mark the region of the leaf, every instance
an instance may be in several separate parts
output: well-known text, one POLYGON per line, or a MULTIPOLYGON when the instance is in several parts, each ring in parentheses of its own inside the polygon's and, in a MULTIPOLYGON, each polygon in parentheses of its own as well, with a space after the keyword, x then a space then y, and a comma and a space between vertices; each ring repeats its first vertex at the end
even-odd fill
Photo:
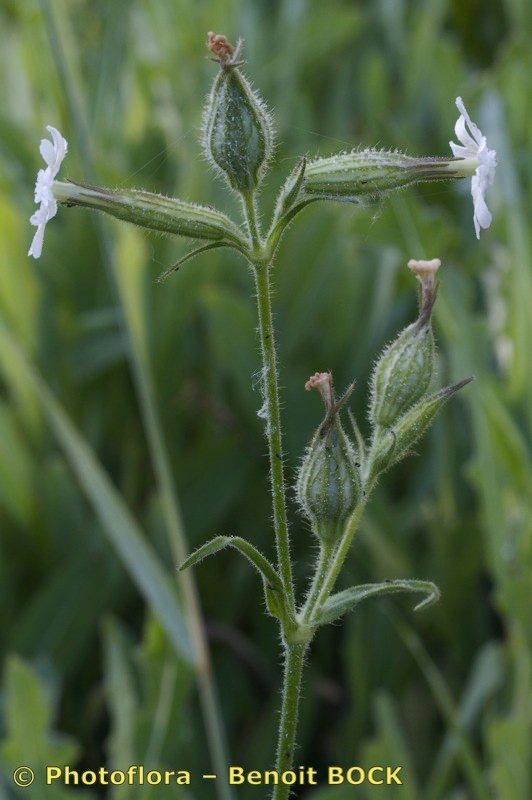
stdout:
POLYGON ((315 622, 321 625, 334 621, 347 612, 354 610, 359 603, 368 598, 403 592, 422 592, 428 596, 415 606, 414 610, 417 611, 428 607, 438 601, 440 597, 440 592, 436 585, 430 581, 412 580, 394 580, 381 583, 363 584, 349 588, 330 597, 319 610, 315 622))
POLYGON ((39 676, 30 666, 16 656, 12 656, 7 660, 5 677, 6 705, 6 736, 0 746, 0 763, 10 773, 21 764, 30 767, 35 773, 35 790, 25 789, 28 798, 48 798, 55 800, 73 797, 74 793, 57 784, 44 788, 45 767, 49 765, 61 767, 75 764, 79 751, 77 743, 70 737, 58 733, 52 729, 55 709, 54 704, 39 676))
POLYGON ((171 266, 162 272, 157 278, 157 283, 163 283, 169 276, 175 272, 185 263, 197 256, 208 251, 224 247, 231 247, 230 243, 226 242, 214 242, 194 249, 188 252, 179 259, 171 266))
MULTIPOLYGON (((392 696, 387 692, 378 692, 374 702, 375 733, 369 740, 364 743, 362 750, 362 764, 367 770, 376 765, 393 765, 393 767, 402 767, 399 777, 402 781, 402 785, 389 785, 386 789, 386 798, 392 800, 399 798, 403 800, 417 800, 420 796, 415 767, 406 734, 405 726, 402 725, 397 705, 392 696)), ((436 797, 436 795, 423 795, 429 797, 436 797)))
MULTIPOLYGON (((114 620, 108 620, 104 626, 105 688, 107 706, 110 714, 111 730, 107 743, 107 749, 110 769, 124 769, 124 765, 137 764, 137 755, 135 745, 135 724, 139 701, 132 668, 128 658, 128 644, 124 631, 114 620)), ((135 789, 128 785, 114 788, 113 797, 124 799, 134 797, 135 789)))
POLYGON ((366 443, 356 419, 354 415, 350 409, 347 410, 348 415, 355 438, 357 445, 359 458, 362 465, 363 465, 366 458, 366 443))
POLYGON ((180 566, 178 570, 182 571, 197 564, 205 558, 227 547, 232 547, 237 550, 249 560, 256 568, 266 582, 276 589, 282 589, 281 580, 273 567, 267 559, 248 541, 240 537, 218 536, 206 543, 189 556, 180 566))
POLYGON ((31 460, 31 455, 20 433, 15 415, 12 408, 0 400, 0 506, 5 508, 19 524, 30 525, 34 516, 35 506, 34 485, 35 475, 34 471, 35 463, 31 460))
MULTIPOLYGON (((480 651, 475 660, 457 710, 458 719, 463 729, 470 735, 474 730, 480 716, 490 701, 503 686, 506 677, 502 652, 500 646, 489 641, 480 651)), ((459 753, 460 741, 451 728, 446 734, 437 756, 434 761, 434 766, 431 774, 425 784, 425 794, 429 797, 440 797, 444 795, 445 788, 450 785, 450 780, 455 762, 459 753)), ((497 725, 498 719, 494 718, 490 725, 497 725)))
POLYGON ((487 777, 484 773, 482 765, 472 744, 465 730, 452 695, 443 676, 429 655, 420 639, 412 628, 400 619, 395 618, 395 624, 399 633, 416 661, 427 682, 442 715, 457 741, 457 753, 463 773, 469 784, 470 796, 476 800, 487 800, 490 796, 487 786, 487 777))
POLYGON ((302 157, 288 176, 279 193, 276 204, 272 226, 274 228, 282 217, 288 213, 298 198, 302 187, 306 166, 306 157, 302 157))
POLYGON ((368 481, 371 481, 379 473, 396 464, 409 453, 411 449, 427 430, 436 415, 451 397, 472 381, 474 377, 468 377, 456 383, 446 387, 431 395, 424 397, 402 415, 392 428, 383 429, 382 435, 375 439, 374 452, 370 457, 368 481))
POLYGON ((0 320, 0 369, 4 367, 6 356, 9 362, 15 361, 19 371, 33 389, 43 411, 102 526, 140 592, 153 609, 178 652, 188 661, 194 661, 192 648, 182 616, 175 588, 152 548, 146 541, 138 524, 102 468, 88 444, 74 426, 43 380, 27 360, 0 320))

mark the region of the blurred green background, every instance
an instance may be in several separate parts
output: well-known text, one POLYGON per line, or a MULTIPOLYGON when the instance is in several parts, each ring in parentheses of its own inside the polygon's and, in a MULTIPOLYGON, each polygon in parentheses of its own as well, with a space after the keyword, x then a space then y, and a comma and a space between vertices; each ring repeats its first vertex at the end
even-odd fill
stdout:
MULTIPOLYGON (((369 603, 342 624, 319 632, 305 680, 298 764, 402 764, 404 787, 318 790, 314 800, 380 796, 409 800, 530 799, 532 792, 532 528, 529 508, 532 314, 530 263, 532 68, 530 5, 523 0, 344 1, 274 0, 1 0, 0 191, 0 622, 3 651, 0 744, 0 798, 68 798, 82 790, 94 798, 104 791, 46 788, 15 790, 9 775, 18 764, 69 763, 83 769, 134 764, 208 771, 210 764, 194 680, 176 623, 175 560, 169 548, 161 493, 150 456, 150 397, 168 446, 190 548, 219 533, 241 534, 272 556, 265 442, 259 417, 258 356, 252 283, 244 263, 224 251, 204 256, 159 287, 153 279, 186 250, 186 243, 159 238, 77 209, 62 209, 47 231, 43 258, 28 259, 33 186, 45 124, 57 125, 71 145, 61 176, 108 185, 141 187, 240 211, 208 169, 197 144, 204 96, 216 71, 203 46, 208 29, 244 37, 248 73, 274 113, 278 129, 277 158, 262 198, 268 213, 282 179, 301 153, 329 154, 354 145, 397 147, 415 155, 446 155, 457 114, 453 101, 459 93, 500 157, 497 180, 488 197, 495 224, 476 242, 468 185, 436 184, 402 193, 377 208, 315 205, 299 218, 283 242, 274 271, 288 474, 292 483, 299 458, 321 414, 317 399, 304 394, 303 382, 314 370, 333 369, 338 387, 358 379, 352 407, 364 423, 368 371, 378 350, 415 312, 415 293, 406 260, 440 256, 442 284, 435 317, 442 384, 473 373, 477 380, 449 405, 418 451, 380 483, 342 580, 345 584, 400 577, 433 579, 443 590, 440 605, 415 616, 407 599, 369 603)), ((232 761, 254 768, 270 767, 278 721, 280 662, 276 624, 263 614, 262 590, 252 570, 232 552, 223 552, 196 570, 232 761)), ((107 793, 118 800, 155 797, 211 798, 216 789, 198 782, 188 790, 116 788, 107 793)), ((315 547, 291 503, 293 550, 300 589, 315 547)), ((263 797, 266 791, 247 788, 238 797, 263 797)))

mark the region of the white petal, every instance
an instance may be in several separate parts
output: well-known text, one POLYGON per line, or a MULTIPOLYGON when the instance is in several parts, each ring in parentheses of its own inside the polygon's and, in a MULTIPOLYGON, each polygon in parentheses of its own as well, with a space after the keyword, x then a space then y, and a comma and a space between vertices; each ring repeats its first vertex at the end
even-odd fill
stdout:
POLYGON ((57 129, 52 126, 47 126, 47 129, 52 136, 54 153, 54 160, 52 165, 51 163, 54 178, 56 176, 62 162, 66 156, 68 149, 68 143, 57 129))
POLYGON ((30 218, 31 224, 38 227, 27 255, 37 258, 41 255, 46 223, 57 214, 57 202, 53 194, 53 182, 68 151, 68 143, 56 128, 47 125, 47 129, 53 140, 43 139, 40 143, 40 152, 46 164, 46 168, 38 170, 34 193, 35 202, 41 205, 30 218))
POLYGON ((493 218, 485 200, 485 193, 494 180, 497 163, 496 152, 488 148, 486 139, 478 127, 471 119, 461 97, 456 97, 456 103, 460 116, 455 125, 455 133, 461 145, 450 142, 450 148, 455 158, 476 158, 477 168, 471 180, 471 193, 473 201, 474 211, 473 217, 476 235, 480 239, 480 231, 489 227, 493 218))
MULTIPOLYGON (((466 109, 461 97, 457 97, 455 102, 458 109, 464 120, 464 131, 466 121, 474 141, 480 146, 482 142, 483 136, 479 128, 471 119, 466 109)), ((456 125, 458 126, 458 121, 456 125)))
POLYGON ((465 117, 461 115, 455 124, 455 134, 458 139, 467 149, 469 154, 476 154, 478 148, 476 140, 468 133, 465 117))
POLYGON ((53 180, 49 166, 44 170, 39 170, 36 181, 34 193, 34 201, 37 203, 46 202, 51 198, 53 198, 52 191, 52 186, 53 180))
POLYGON ((43 159, 49 168, 54 163, 55 159, 55 150, 53 144, 50 140, 46 139, 42 139, 39 147, 40 153, 43 159))
POLYGON ((470 148, 458 145, 451 141, 449 143, 452 152, 455 158, 469 158, 472 156, 470 148))
POLYGON ((492 215, 487 206, 484 196, 484 192, 482 188, 475 184, 475 179, 473 177, 471 191, 474 203, 474 212, 482 228, 488 228, 492 220, 492 215))
POLYGON ((42 248, 44 236, 45 224, 46 223, 42 223, 37 229, 28 252, 28 256, 31 256, 35 258, 39 258, 42 252, 42 248))
POLYGON ((477 172, 473 177, 471 183, 471 192, 473 200, 474 210, 474 222, 477 239, 480 239, 480 230, 489 228, 492 221, 492 215, 487 206, 484 196, 486 185, 483 181, 477 172))
POLYGON ((47 222, 46 215, 46 211, 44 207, 40 206, 33 214, 30 218, 30 223, 35 226, 40 225, 47 222))

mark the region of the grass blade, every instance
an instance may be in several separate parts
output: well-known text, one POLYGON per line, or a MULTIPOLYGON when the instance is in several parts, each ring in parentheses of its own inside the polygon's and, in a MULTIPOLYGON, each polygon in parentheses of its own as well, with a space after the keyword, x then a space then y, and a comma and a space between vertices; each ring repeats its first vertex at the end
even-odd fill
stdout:
POLYGON ((146 542, 138 525, 88 445, 39 375, 27 360, 0 319, 0 366, 3 370, 5 362, 16 363, 19 375, 23 375, 28 386, 32 389, 80 484, 107 535, 139 590, 155 613, 177 651, 189 664, 194 662, 194 654, 182 615, 176 592, 170 577, 161 565, 150 545, 146 542))

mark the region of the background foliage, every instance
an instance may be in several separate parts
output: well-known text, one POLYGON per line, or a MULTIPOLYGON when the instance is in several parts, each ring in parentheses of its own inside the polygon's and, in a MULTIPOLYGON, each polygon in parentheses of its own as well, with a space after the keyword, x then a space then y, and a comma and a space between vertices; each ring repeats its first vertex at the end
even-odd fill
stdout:
MULTIPOLYGON (((277 261, 275 303, 281 353, 288 472, 290 476, 321 413, 316 399, 304 394, 303 382, 315 369, 333 369, 338 387, 357 377, 353 407, 363 421, 368 370, 377 351, 416 311, 413 283, 404 266, 409 257, 442 257, 444 264, 436 320, 442 385, 472 372, 477 379, 446 411, 418 452, 380 483, 343 579, 349 583, 400 577, 430 578, 442 587, 440 605, 414 617, 406 601, 369 603, 344 624, 319 632, 305 686, 299 764, 403 763, 406 785, 379 790, 389 798, 528 800, 532 795, 532 528, 526 497, 530 495, 531 336, 530 275, 531 88, 530 7, 522 0, 396 2, 200 0, 18 0, 1 0, 0 205, 0 621, 4 654, 0 759, 4 777, 0 797, 64 798, 76 790, 13 789, 9 773, 18 764, 73 763, 84 769, 137 763, 204 770, 210 769, 191 668, 182 644, 179 619, 161 508, 121 325, 122 312, 130 319, 134 346, 152 371, 190 548, 219 532, 247 535, 267 554, 273 550, 256 374, 258 359, 251 281, 244 264, 224 252, 209 254, 160 287, 153 279, 185 250, 180 242, 157 239, 117 223, 98 229, 90 212, 62 209, 49 229, 43 258, 37 264, 26 257, 38 143, 46 123, 58 126, 71 144, 63 176, 87 177, 87 148, 75 119, 77 103, 87 121, 98 184, 140 187, 219 205, 238 214, 202 159, 197 142, 203 99, 215 71, 203 48, 207 29, 245 37, 248 72, 274 112, 279 130, 277 157, 263 200, 270 208, 278 185, 300 153, 326 154, 358 144, 398 147, 414 154, 446 154, 457 114, 453 102, 460 93, 499 154, 500 169, 491 199, 495 225, 476 243, 467 186, 437 185, 403 193, 379 209, 316 205, 289 231, 277 261), (124 302, 121 310, 105 273, 102 241, 118 273, 124 302), (59 31, 50 40, 50 6, 59 31), (66 61, 58 72, 58 46, 66 61)), ((262 614, 261 588, 249 566, 225 551, 196 572, 233 761, 256 769, 270 766, 277 719, 279 660, 274 622, 262 614)), ((300 582, 314 546, 293 509, 293 548, 300 582)), ((314 800, 344 800, 353 790, 318 790, 314 800)), ((175 797, 212 797, 212 786, 197 785, 175 797)), ((150 796, 145 789, 111 791, 119 800, 150 796)), ((260 796, 250 788, 238 797, 260 796)))

